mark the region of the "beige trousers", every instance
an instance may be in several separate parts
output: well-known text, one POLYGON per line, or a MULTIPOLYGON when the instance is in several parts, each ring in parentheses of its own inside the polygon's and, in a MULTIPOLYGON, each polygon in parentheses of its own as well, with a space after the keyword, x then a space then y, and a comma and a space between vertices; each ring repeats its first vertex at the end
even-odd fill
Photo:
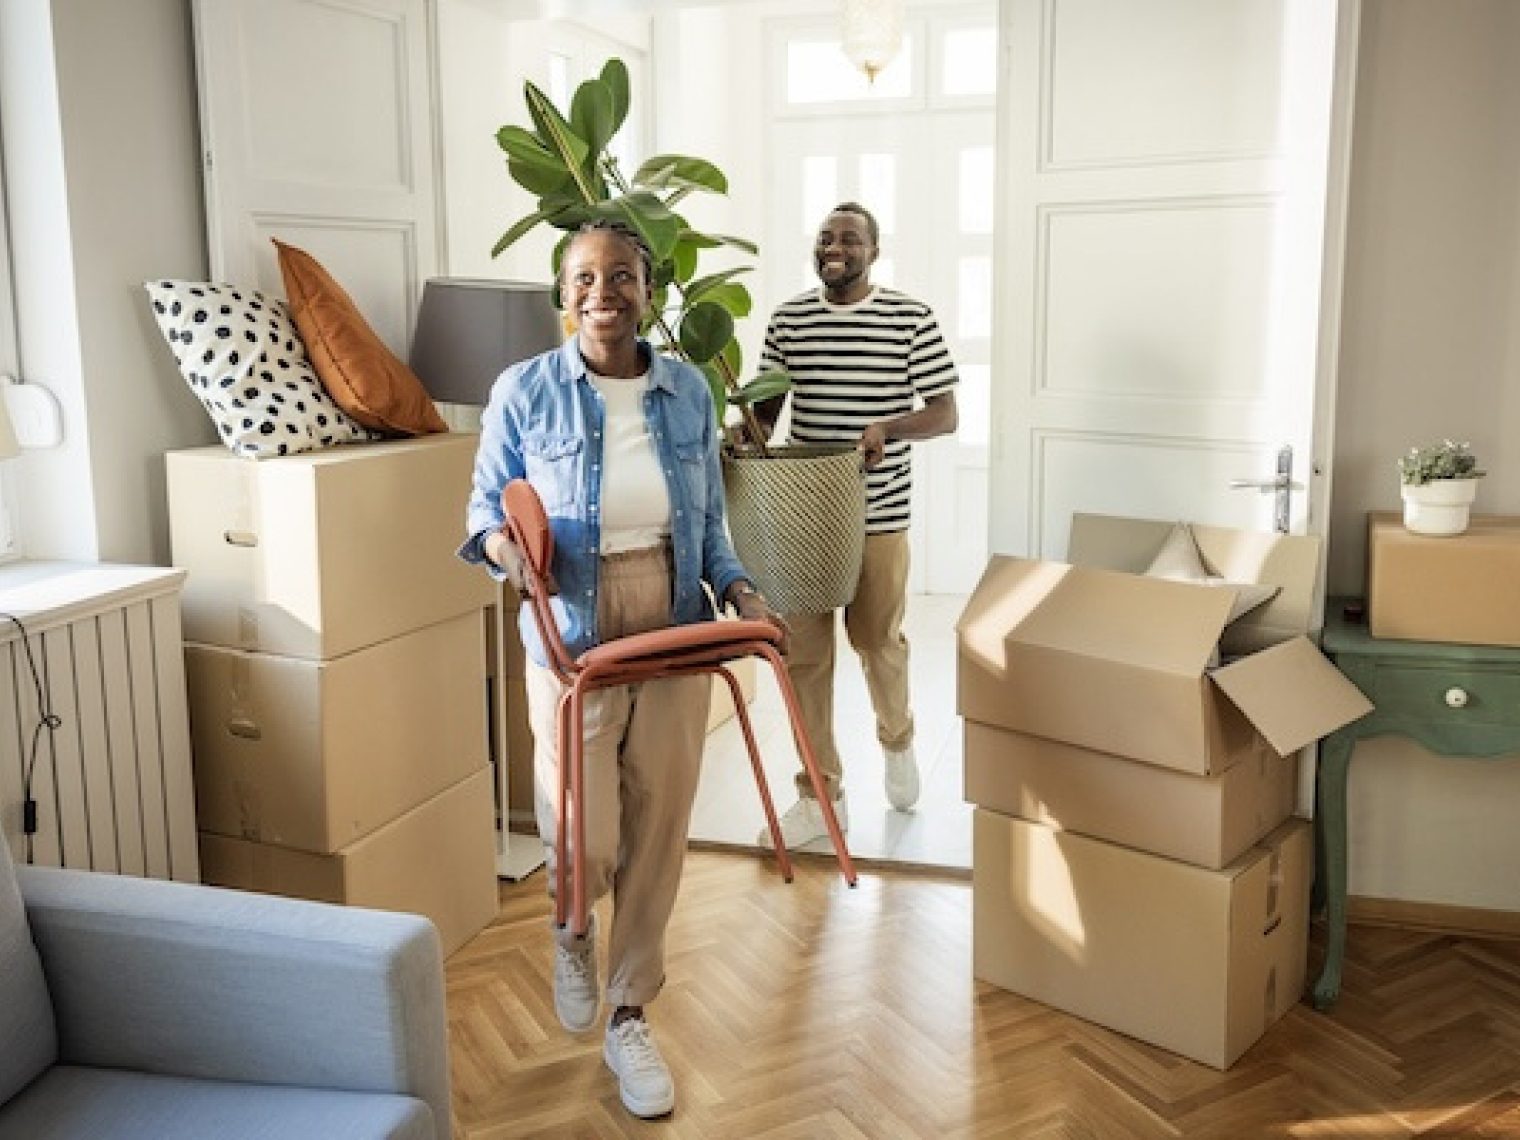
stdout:
MULTIPOLYGON (((690 815, 699 776, 711 683, 705 674, 590 692, 584 702, 584 781, 586 898, 590 903, 613 891, 606 994, 612 1006, 640 1006, 654 999, 664 983, 664 934, 675 902, 685 854, 690 815)), ((669 625, 671 609, 671 570, 668 549, 659 548, 603 557, 598 598, 598 630, 603 641, 669 625)), ((548 858, 548 888, 554 893, 558 782, 557 705, 564 687, 551 671, 529 662, 527 681, 530 721, 535 740, 535 813, 548 858)), ((568 947, 577 942, 567 930, 555 929, 555 940, 568 947)))
MULTIPOLYGON (((843 610, 845 630, 860 659, 876 719, 878 741, 883 748, 902 749, 912 743, 914 729, 909 690, 909 646, 901 628, 905 610, 910 548, 907 531, 867 535, 860 579, 855 597, 843 610)), ((819 614, 786 614, 791 633, 787 664, 814 751, 831 796, 837 799, 842 787, 842 765, 833 730, 836 611, 819 614)), ((799 794, 812 797, 813 789, 804 771, 795 777, 799 794)))

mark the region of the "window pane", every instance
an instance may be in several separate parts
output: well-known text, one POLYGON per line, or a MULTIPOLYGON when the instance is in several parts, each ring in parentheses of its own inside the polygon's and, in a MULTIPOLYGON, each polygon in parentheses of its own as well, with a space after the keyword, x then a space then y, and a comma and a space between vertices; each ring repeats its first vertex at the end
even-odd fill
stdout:
POLYGON ((961 444, 971 446, 988 444, 989 438, 990 382, 991 366, 982 363, 958 366, 959 383, 956 395, 957 406, 960 413, 957 437, 961 444))
POLYGON ((960 153, 959 170, 959 229, 962 234, 991 234, 993 230, 994 196, 994 172, 993 147, 988 146, 965 149, 960 153))
POLYGON ((896 193, 896 157, 891 154, 864 154, 859 157, 859 181, 861 201, 874 215, 882 234, 889 235, 896 232, 895 215, 896 193))
POLYGON ((786 99, 792 105, 907 97, 913 91, 911 36, 904 35, 902 47, 895 59, 870 83, 863 72, 850 64, 837 40, 794 40, 787 44, 786 99))
POLYGON ((802 174, 802 231, 810 242, 828 213, 838 202, 838 162, 834 156, 810 156, 804 160, 802 174))
POLYGON ((984 255, 960 257, 958 267, 958 302, 957 333, 963 339, 991 337, 991 300, 992 270, 991 258, 984 255))
POLYGON ((942 57, 943 95, 995 95, 997 62, 997 35, 995 26, 952 29, 943 36, 942 57))

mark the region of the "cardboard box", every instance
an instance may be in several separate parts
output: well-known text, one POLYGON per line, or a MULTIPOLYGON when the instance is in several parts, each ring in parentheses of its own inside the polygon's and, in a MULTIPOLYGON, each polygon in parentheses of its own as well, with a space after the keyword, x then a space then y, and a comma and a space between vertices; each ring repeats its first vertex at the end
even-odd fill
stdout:
MULTIPOLYGON (((1258 571, 1239 580, 1271 582, 1286 575, 1284 616, 1263 617, 1252 630, 1262 641, 1284 638, 1215 670, 1207 667, 1224 631, 1234 592, 1222 587, 1174 581, 1087 566, 994 555, 958 623, 958 712, 970 720, 1198 774, 1220 773, 1255 752, 1259 736, 1284 756, 1371 711, 1367 699, 1328 662, 1298 626, 1308 615, 1293 608, 1314 574, 1301 537, 1218 531, 1239 536, 1240 548, 1253 552, 1258 571)), ((1139 531, 1133 521, 1079 515, 1073 525, 1072 551, 1119 548, 1139 531)), ((1226 550, 1216 562, 1243 572, 1242 560, 1226 550)))
POLYGON ((220 446, 170 452, 166 459, 173 561, 190 572, 182 596, 185 637, 189 642, 328 660, 491 603, 495 588, 486 573, 457 559, 478 436, 451 433, 372 444, 350 445, 267 460, 244 460, 220 446))
POLYGON ((191 644, 185 650, 199 830, 325 854, 343 848, 446 789, 487 762, 484 636, 481 613, 477 610, 327 662, 191 644))
POLYGON ((1281 757, 1264 745, 1217 777, 1195 775, 967 721, 964 742, 964 799, 999 812, 1212 869, 1228 865, 1292 814, 1297 786, 1297 755, 1281 757))
POLYGON ((1520 645, 1520 517, 1475 516, 1465 534, 1436 538, 1407 531, 1399 514, 1375 512, 1368 516, 1368 611, 1370 632, 1374 637, 1512 647, 1520 645))
POLYGON ((483 768, 373 833, 333 854, 319 854, 201 832, 199 841, 204 883, 355 906, 423 914, 438 927, 445 956, 459 948, 494 919, 498 908, 496 849, 490 769, 483 768))
POLYGON ((1309 823, 1293 819, 1224 870, 1210 870, 979 809, 974 818, 973 897, 973 958, 976 977, 1218 1069, 1227 1068, 1300 999, 1306 973, 1308 897, 1312 856, 1309 823))

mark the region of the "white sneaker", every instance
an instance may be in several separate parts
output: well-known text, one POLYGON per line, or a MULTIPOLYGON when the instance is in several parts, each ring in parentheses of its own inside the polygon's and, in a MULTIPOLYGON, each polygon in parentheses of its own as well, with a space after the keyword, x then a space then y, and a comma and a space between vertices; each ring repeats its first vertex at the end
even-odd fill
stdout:
POLYGON ((630 1113, 642 1119, 669 1114, 674 1109, 675 1097, 673 1080, 669 1069, 653 1039, 648 1023, 642 1017, 629 1017, 615 1025, 609 1023, 604 1044, 604 1060, 618 1079, 621 1100, 630 1113))
POLYGON ((887 798, 892 807, 899 811, 907 811, 914 806, 920 796, 920 779, 913 747, 909 745, 902 749, 885 749, 885 775, 884 782, 887 798))
POLYGON ((594 913, 590 918, 586 936, 579 949, 568 949, 556 942, 554 973, 554 1007, 561 1024, 571 1033, 580 1033, 592 1028, 597 1018, 600 999, 596 952, 596 922, 594 913))
MULTIPOLYGON (((782 814, 779 820, 783 841, 787 850, 794 850, 820 839, 827 838, 828 831, 822 810, 817 800, 811 797, 799 796, 798 801, 782 814)), ((845 796, 842 790, 840 794, 832 803, 841 832, 848 831, 848 814, 845 796)), ((757 838, 758 845, 766 849, 773 847, 771 834, 768 827, 762 827, 757 838)))

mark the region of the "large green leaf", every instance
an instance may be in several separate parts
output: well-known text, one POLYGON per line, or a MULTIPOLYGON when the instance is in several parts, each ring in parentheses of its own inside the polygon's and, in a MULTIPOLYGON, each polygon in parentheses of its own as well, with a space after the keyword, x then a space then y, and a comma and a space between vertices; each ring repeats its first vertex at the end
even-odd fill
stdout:
POLYGON ((613 122, 613 135, 618 131, 626 120, 630 106, 630 83, 628 70, 623 61, 614 57, 609 59, 603 67, 600 78, 607 87, 612 98, 613 122))
POLYGON ((724 377, 719 367, 714 362, 707 362, 698 366, 707 380, 715 408, 717 423, 722 424, 725 416, 727 405, 727 389, 724 377))
POLYGON ((494 258, 543 221, 546 221, 548 216, 542 211, 536 211, 513 224, 498 240, 492 248, 490 255, 494 258))
POLYGON ((752 255, 758 255, 758 246, 750 240, 729 235, 711 234, 705 236, 716 244, 739 249, 752 255))
POLYGON ((696 270, 700 251, 695 245, 677 240, 672 252, 671 258, 675 280, 683 283, 690 280, 696 270))
POLYGON ((646 192, 633 192, 610 200, 606 205, 608 215, 632 226, 644 239, 649 246, 656 262, 663 262, 670 259, 680 234, 680 220, 669 211, 657 196, 646 192))
POLYGON ((724 347, 720 355, 720 359, 727 367, 727 375, 736 377, 742 374, 743 368, 743 354, 742 347, 737 337, 732 337, 724 347))
POLYGON ((632 179, 635 186, 651 189, 699 189, 721 194, 727 194, 728 184, 725 175, 713 164, 707 160, 681 155, 660 155, 649 159, 640 166, 632 179))
POLYGON ((678 337, 682 350, 691 361, 699 364, 710 361, 719 355, 733 336, 734 324, 732 316, 720 306, 709 302, 699 302, 688 310, 682 319, 678 337))
POLYGON ((699 292, 689 287, 684 290, 688 305, 699 300, 704 300, 719 304, 737 319, 748 316, 752 308, 752 300, 748 291, 740 282, 726 282, 706 287, 699 292))
MULTIPOLYGON (((690 281, 686 288, 687 297, 694 300, 707 290, 731 280, 739 275, 752 271, 753 267, 747 266, 735 266, 690 281)), ((682 243, 687 243, 689 231, 682 235, 682 243)))
POLYGON ((615 131, 613 94, 601 79, 591 79, 580 84, 572 99, 570 125, 575 134, 585 142, 590 156, 600 155, 615 131))
POLYGON ((505 126, 497 132, 498 144, 507 155, 509 171, 517 183, 533 193, 541 195, 555 191, 571 182, 571 173, 558 157, 543 146, 531 132, 519 127, 505 126))
POLYGON ((755 404, 784 394, 792 388, 790 373, 780 370, 769 370, 761 373, 742 387, 737 399, 746 404, 755 404))
POLYGON ((591 153, 585 140, 579 137, 545 93, 532 83, 528 81, 525 85, 525 98, 539 137, 546 147, 558 156, 567 168, 580 171, 591 153))

